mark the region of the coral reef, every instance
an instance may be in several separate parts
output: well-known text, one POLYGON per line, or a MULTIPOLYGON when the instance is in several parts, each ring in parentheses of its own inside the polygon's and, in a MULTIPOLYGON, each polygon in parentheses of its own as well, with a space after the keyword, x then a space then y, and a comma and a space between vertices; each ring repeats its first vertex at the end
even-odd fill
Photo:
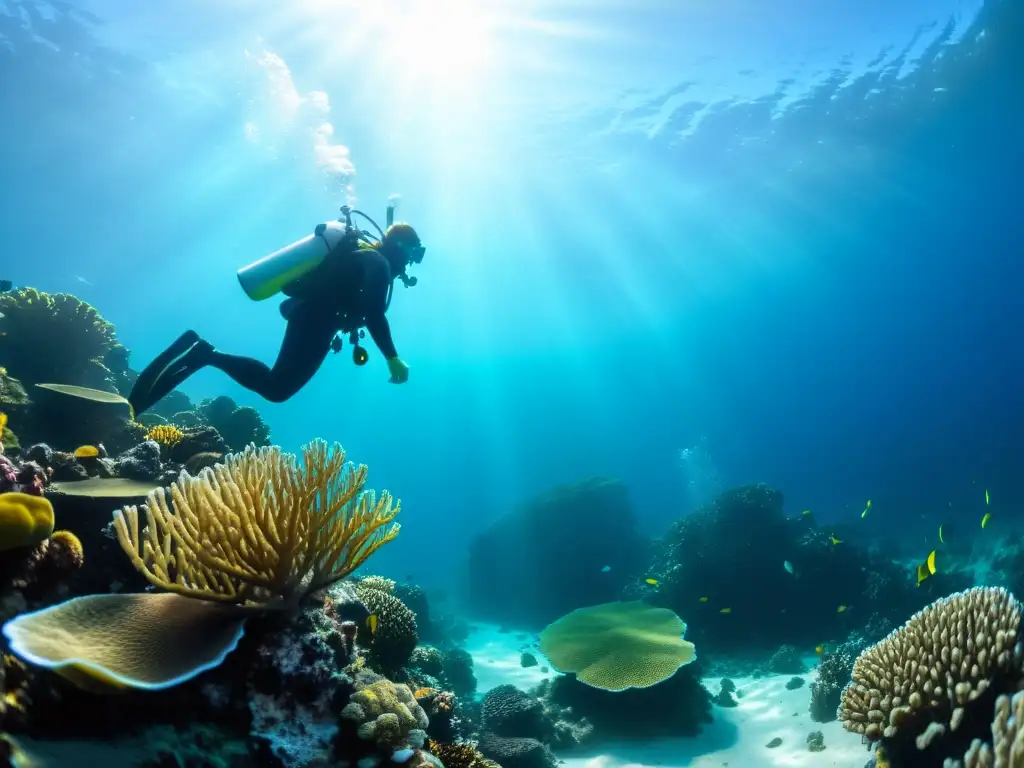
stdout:
POLYGON ((655 546, 652 566, 647 570, 657 584, 636 583, 626 596, 642 597, 687 617, 692 641, 719 654, 774 650, 786 644, 802 648, 814 647, 822 637, 844 637, 858 622, 850 613, 836 610, 840 606, 867 606, 893 623, 930 601, 927 590, 917 589, 909 571, 876 554, 851 545, 816 527, 812 516, 785 517, 782 493, 761 484, 731 489, 673 524, 655 546))
POLYGON ((499 520, 470 543, 467 585, 469 607, 476 616, 507 624, 539 628, 578 607, 616 600, 630 576, 642 572, 648 543, 635 531, 635 521, 625 485, 615 480, 593 479, 576 485, 559 487, 499 520))
POLYGON ((258 447, 270 444, 270 431, 257 410, 247 406, 238 406, 230 397, 222 396, 209 400, 205 400, 200 404, 198 411, 205 422, 214 428, 223 439, 228 449, 236 451, 244 450, 246 446, 252 444, 258 447))
POLYGON ((351 467, 342 448, 315 441, 304 448, 302 462, 277 448, 248 449, 196 478, 184 475, 166 491, 161 488, 150 493, 142 510, 147 525, 141 527, 139 509, 130 506, 115 514, 116 537, 138 571, 164 592, 80 597, 8 622, 3 630, 15 653, 72 678, 91 677, 107 684, 148 689, 170 688, 220 663, 237 646, 245 620, 259 611, 295 609, 309 595, 344 578, 399 532, 393 521, 399 510, 385 491, 378 502, 373 492, 365 491, 366 466, 351 467))
POLYGON ((47 294, 32 288, 25 288, 0 295, 0 363, 24 385, 46 382, 101 388, 110 386, 110 372, 103 360, 114 344, 114 327, 103 319, 95 308, 69 294, 47 294))
POLYGON ((444 678, 448 681, 449 688, 458 696, 471 696, 476 692, 477 681, 473 673, 473 658, 465 649, 455 648, 444 652, 443 667, 444 678))
POLYGON ((570 709, 575 718, 593 727, 592 740, 647 739, 669 736, 675 737, 696 735, 704 725, 711 721, 711 697, 700 681, 700 672, 695 663, 679 669, 672 677, 654 686, 614 692, 599 689, 580 682, 571 675, 562 675, 542 683, 538 689, 539 695, 557 707, 570 709))

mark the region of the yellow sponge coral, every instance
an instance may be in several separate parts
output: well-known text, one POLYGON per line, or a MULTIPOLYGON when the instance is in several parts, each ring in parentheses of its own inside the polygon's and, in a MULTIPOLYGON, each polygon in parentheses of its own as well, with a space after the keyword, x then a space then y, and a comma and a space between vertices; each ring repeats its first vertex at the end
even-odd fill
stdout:
POLYGON ((649 687, 669 678, 681 667, 693 661, 696 657, 694 645, 682 639, 687 625, 671 610, 654 607, 639 601, 607 603, 575 610, 546 627, 540 635, 540 649, 548 658, 554 668, 563 673, 574 673, 579 681, 594 687, 610 691, 649 687))
POLYGON ((54 511, 51 503, 43 497, 18 492, 0 493, 0 551, 39 544, 50 536, 54 528, 54 511))

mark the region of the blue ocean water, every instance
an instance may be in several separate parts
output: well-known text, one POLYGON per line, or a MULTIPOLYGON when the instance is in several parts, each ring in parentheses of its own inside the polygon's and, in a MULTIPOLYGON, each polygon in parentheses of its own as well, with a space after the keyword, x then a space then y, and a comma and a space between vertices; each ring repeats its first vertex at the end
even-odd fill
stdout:
POLYGON ((399 217, 414 223, 429 248, 414 289, 397 288, 390 317, 399 352, 412 368, 408 384, 392 386, 379 353, 360 369, 340 354, 286 404, 266 404, 214 372, 199 373, 184 389, 195 398, 225 394, 259 409, 288 451, 317 436, 339 441, 371 471, 370 486, 390 489, 404 504, 402 536, 376 556, 375 568, 428 585, 457 585, 468 541, 496 517, 551 485, 605 473, 627 481, 644 530, 656 534, 693 504, 695 471, 679 452, 697 446, 704 458, 699 480, 725 486, 764 481, 785 492, 789 509, 812 508, 823 521, 855 520, 869 497, 877 513, 863 522, 872 532, 901 538, 932 530, 940 519, 976 524, 987 488, 1009 521, 1020 507, 1021 357, 1019 174, 1023 167, 1019 4, 1013 2, 763 3, 735 0, 710 4, 525 2, 375 3, 91 0, 0 3, 0 260, 3 279, 85 298, 113 322, 138 368, 188 327, 223 349, 272 361, 284 328, 274 301, 251 303, 237 286, 236 269, 308 233, 348 200, 380 219, 390 195, 400 194, 399 217))

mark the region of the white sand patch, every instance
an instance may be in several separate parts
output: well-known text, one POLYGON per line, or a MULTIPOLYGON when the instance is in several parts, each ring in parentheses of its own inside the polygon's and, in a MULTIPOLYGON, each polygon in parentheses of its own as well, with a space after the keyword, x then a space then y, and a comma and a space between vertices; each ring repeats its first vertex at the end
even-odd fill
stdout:
MULTIPOLYGON (((861 743, 859 736, 844 731, 839 722, 819 723, 812 721, 809 714, 810 686, 816 673, 804 674, 805 686, 788 691, 784 685, 793 676, 781 675, 758 678, 732 678, 738 687, 737 708, 713 707, 714 721, 697 737, 605 745, 598 751, 583 751, 558 755, 565 768, 751 768, 785 766, 812 768, 862 768, 871 755, 861 743), (810 752, 806 743, 807 735, 814 731, 822 731, 826 748, 823 752, 810 752), (777 738, 782 740, 779 746, 770 749, 766 745, 777 738)), ((473 656, 479 696, 498 685, 512 684, 523 690, 528 690, 555 672, 541 673, 548 664, 536 646, 536 637, 516 632, 500 632, 497 626, 479 623, 474 626, 465 648, 473 656), (524 649, 538 658, 539 666, 523 668, 519 659, 524 649)), ((718 693, 721 677, 703 681, 713 694, 718 693)))

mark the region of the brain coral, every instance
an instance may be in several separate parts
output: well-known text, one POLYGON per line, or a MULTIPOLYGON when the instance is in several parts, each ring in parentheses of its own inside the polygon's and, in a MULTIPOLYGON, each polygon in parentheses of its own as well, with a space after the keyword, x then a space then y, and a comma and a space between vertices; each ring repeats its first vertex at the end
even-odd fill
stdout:
POLYGON ((941 716, 951 731, 956 731, 964 716, 964 705, 985 692, 994 677, 1021 667, 1021 647, 1018 640, 1022 609, 1012 594, 1002 588, 974 588, 936 601, 916 614, 900 628, 878 643, 862 652, 854 664, 851 681, 843 691, 838 716, 847 730, 863 734, 870 740, 894 736, 906 715, 927 710, 932 721, 941 716))
POLYGON ((388 593, 376 588, 363 586, 361 582, 356 588, 357 597, 366 607, 370 613, 377 616, 377 625, 371 647, 373 661, 379 666, 381 671, 394 671, 406 664, 418 642, 417 622, 414 614, 397 598, 388 593))
POLYGON ((505 684, 492 689, 484 696, 482 704, 482 719, 484 729, 500 736, 542 738, 551 730, 551 725, 546 719, 542 702, 510 684, 505 684))
POLYGON ((393 683, 386 679, 379 679, 374 682, 362 685, 351 697, 341 714, 343 718, 356 723, 359 738, 375 742, 382 747, 397 749, 407 746, 410 741, 417 741, 415 731, 425 731, 430 722, 407 685, 393 683))

